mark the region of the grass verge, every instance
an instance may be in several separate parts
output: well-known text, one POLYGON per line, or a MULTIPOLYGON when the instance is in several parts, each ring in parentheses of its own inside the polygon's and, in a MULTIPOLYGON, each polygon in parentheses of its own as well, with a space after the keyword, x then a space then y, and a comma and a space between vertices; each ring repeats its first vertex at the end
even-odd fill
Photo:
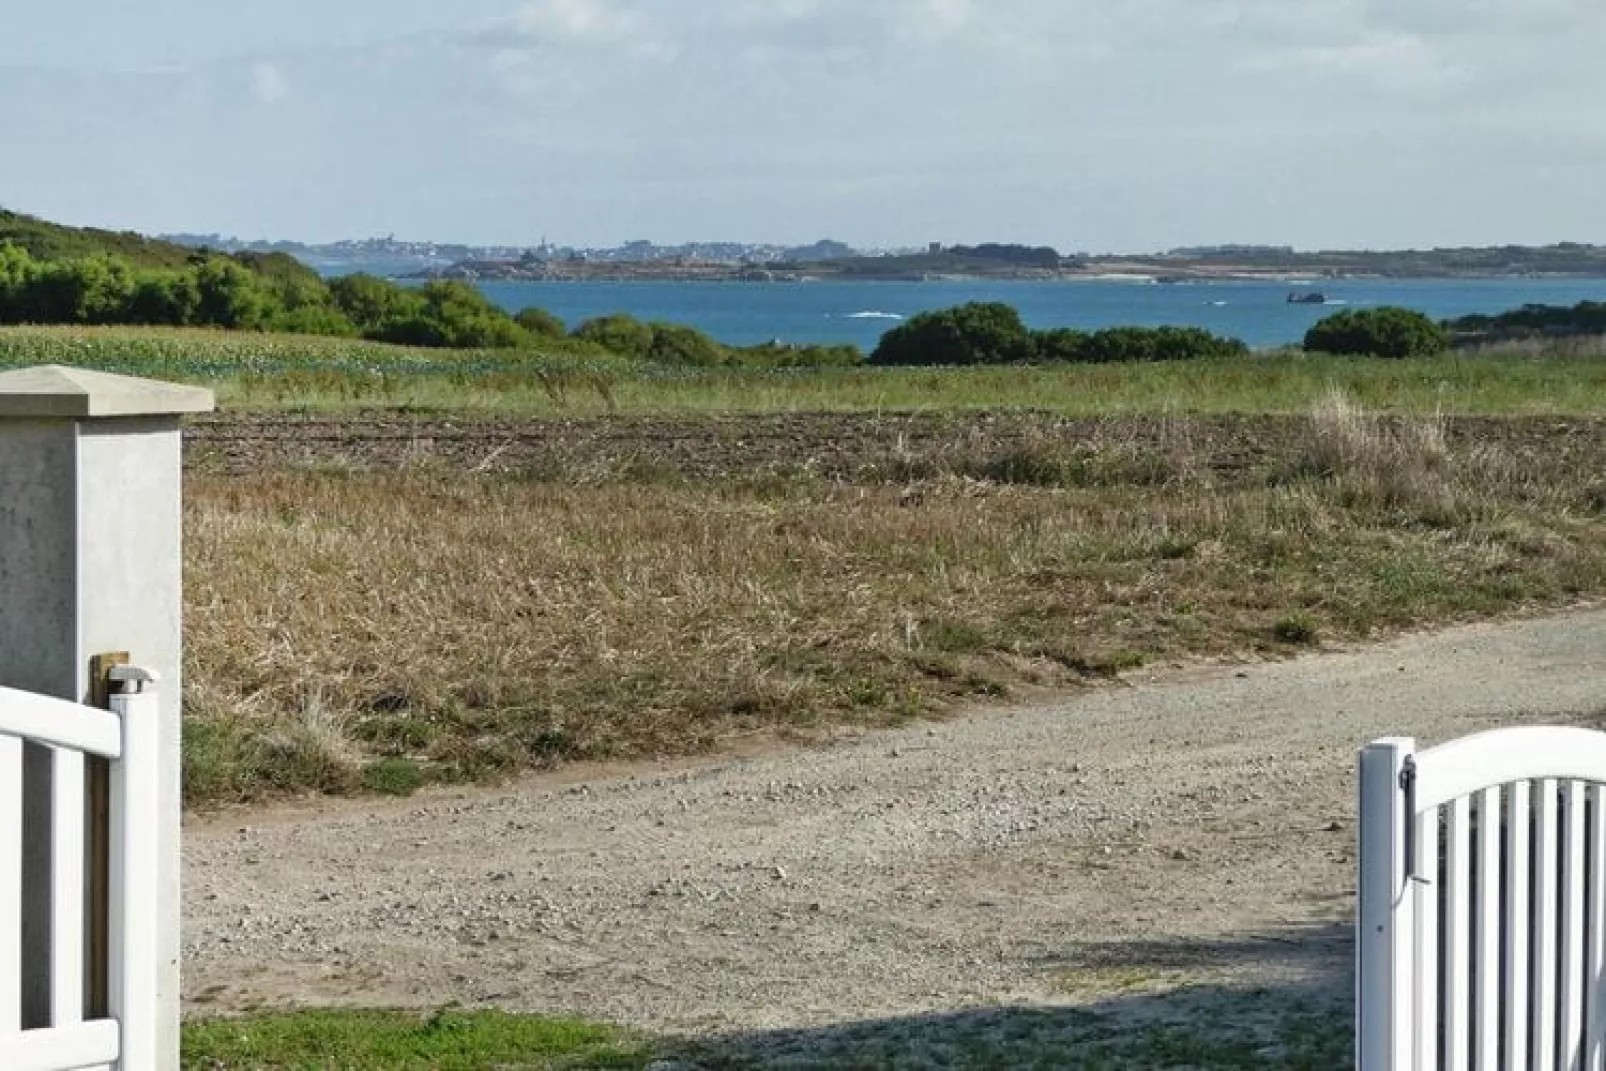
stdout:
POLYGON ((497 1067, 509 1071, 565 1071, 643 1068, 651 1059, 647 1042, 618 1028, 576 1020, 514 1015, 500 1012, 443 1010, 427 1017, 380 1011, 303 1011, 247 1019, 192 1022, 183 1027, 181 1067, 189 1071, 477 1071, 497 1067))
POLYGON ((184 1029, 182 1068, 189 1071, 428 1071, 640 1069, 658 1062, 677 1071, 716 1071, 772 1067, 833 1071, 858 1068, 919 1069, 938 1067, 980 1071, 1003 1067, 1106 1071, 1129 1068, 1189 1067, 1205 1071, 1335 1071, 1352 1066, 1351 1020, 1343 1012, 1294 1006, 1274 1009, 1253 994, 1210 997, 1207 1017, 1194 1007, 1175 1021, 1141 1023, 1077 1008, 1015 1008, 709 1039, 646 1038, 600 1024, 491 1012, 444 1011, 428 1017, 372 1011, 306 1011, 239 1020, 191 1022, 184 1029))
POLYGON ((491 473, 428 461, 394 470, 288 469, 192 477, 188 505, 187 794, 192 803, 246 799, 279 792, 409 791, 424 781, 473 779, 578 759, 690 753, 742 732, 810 732, 832 724, 882 725, 952 707, 1110 675, 1154 659, 1253 652, 1276 654, 1397 629, 1579 599, 1606 591, 1606 441, 1588 429, 1554 450, 1543 436, 1512 443, 1455 433, 1439 418, 1384 419, 1332 394, 1311 413, 1250 445, 1205 434, 1199 421, 1162 420, 1136 438, 1129 422, 998 439, 984 422, 917 455, 878 455, 828 478, 802 468, 690 479, 643 456, 600 469, 583 459, 491 473))

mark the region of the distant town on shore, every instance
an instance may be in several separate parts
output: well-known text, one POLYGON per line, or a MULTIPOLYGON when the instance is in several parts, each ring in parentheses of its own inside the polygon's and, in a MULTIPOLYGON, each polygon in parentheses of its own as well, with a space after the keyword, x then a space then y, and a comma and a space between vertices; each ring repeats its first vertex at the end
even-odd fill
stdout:
POLYGON ((804 282, 830 279, 860 281, 1118 279, 1165 284, 1243 279, 1435 278, 1547 276, 1606 277, 1606 246, 1569 242, 1543 246, 1474 247, 1384 251, 1356 250, 1300 251, 1292 247, 1236 244, 1179 248, 1156 254, 1063 253, 1049 246, 991 243, 970 246, 933 243, 918 249, 861 250, 831 239, 800 247, 728 242, 697 242, 666 246, 643 240, 608 248, 577 248, 543 243, 528 248, 404 241, 391 237, 312 244, 284 241, 248 241, 216 235, 178 234, 161 236, 174 243, 226 252, 286 253, 326 273, 368 272, 385 276, 496 281, 573 281, 804 282))

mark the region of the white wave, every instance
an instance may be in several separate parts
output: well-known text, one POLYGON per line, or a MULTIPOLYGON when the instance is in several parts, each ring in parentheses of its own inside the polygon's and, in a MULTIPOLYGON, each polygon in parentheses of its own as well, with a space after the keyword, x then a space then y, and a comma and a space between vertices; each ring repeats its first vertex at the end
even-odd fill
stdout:
POLYGON ((1342 299, 1326 299, 1321 303, 1326 306, 1346 306, 1351 304, 1350 300, 1342 299))
POLYGON ((1206 303, 1211 306, 1219 308, 1222 307, 1226 307, 1229 303, 1224 300, 1216 300, 1206 303))
POLYGON ((853 319, 871 319, 894 320, 902 320, 905 318, 900 314, 880 311, 870 310, 848 314, 846 318, 853 319))

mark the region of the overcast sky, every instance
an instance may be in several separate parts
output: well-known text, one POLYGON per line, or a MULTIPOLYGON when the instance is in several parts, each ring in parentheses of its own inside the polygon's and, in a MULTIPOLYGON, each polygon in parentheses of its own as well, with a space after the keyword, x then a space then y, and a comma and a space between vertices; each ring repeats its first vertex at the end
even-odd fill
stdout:
POLYGON ((995 240, 1053 244, 1063 250, 1138 251, 1233 240, 1314 248, 1606 241, 1606 5, 1597 0, 529 0, 5 0, 0 20, 0 205, 60 220, 158 232, 189 231, 314 240, 377 235, 484 243, 606 245, 633 239, 804 242, 827 236, 866 246, 995 240))

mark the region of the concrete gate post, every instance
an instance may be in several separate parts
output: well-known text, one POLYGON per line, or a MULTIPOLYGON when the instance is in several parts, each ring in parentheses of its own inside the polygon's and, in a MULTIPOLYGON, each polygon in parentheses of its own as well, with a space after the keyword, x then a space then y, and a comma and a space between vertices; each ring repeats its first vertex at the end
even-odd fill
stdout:
MULTIPOLYGON (((128 651, 135 665, 157 671, 161 678, 160 850, 162 975, 158 996, 161 1066, 178 1066, 180 917, 182 496, 180 415, 213 410, 213 394, 209 390, 49 365, 0 374, 0 684, 85 704, 91 699, 90 662, 98 654, 128 651)), ((48 963, 49 764, 46 750, 33 747, 25 760, 25 889, 24 954, 29 963, 48 963)), ((49 1024, 48 977, 31 978, 24 1009, 25 1028, 49 1024)))

